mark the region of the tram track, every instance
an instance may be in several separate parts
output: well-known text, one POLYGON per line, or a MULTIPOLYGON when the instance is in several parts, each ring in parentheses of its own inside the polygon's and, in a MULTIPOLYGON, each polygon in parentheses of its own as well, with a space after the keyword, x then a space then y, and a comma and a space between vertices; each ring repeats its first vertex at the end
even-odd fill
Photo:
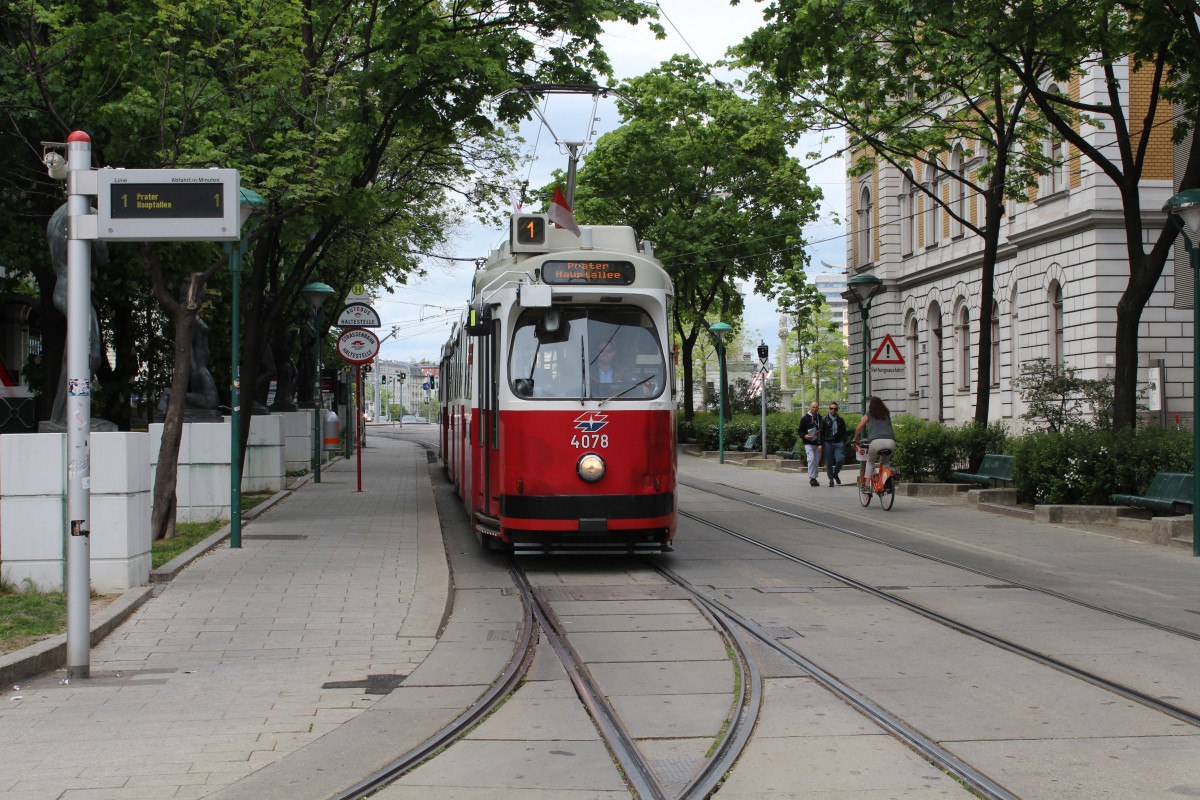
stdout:
MULTIPOLYGON (((800 514, 746 498, 739 493, 720 491, 713 484, 681 480, 679 484, 684 486, 790 519, 832 531, 935 563, 1049 597, 1083 608, 1194 641, 1200 641, 1200 633, 1188 630, 1102 605, 1038 585, 1025 582, 891 542, 869 534, 813 517, 800 514)), ((683 511, 680 516, 690 516, 683 511)))
POLYGON ((375 773, 334 795, 334 800, 352 800, 372 795, 435 757, 471 732, 515 693, 525 678, 539 646, 548 646, 561 663, 579 699, 634 796, 640 800, 702 800, 715 791, 748 742, 764 699, 760 672, 743 631, 722 610, 664 574, 664 578, 694 597, 698 611, 708 620, 734 654, 738 694, 731 699, 730 714, 705 763, 681 787, 671 788, 657 773, 607 697, 605 688, 595 679, 552 606, 544 591, 532 584, 516 558, 510 557, 508 567, 524 609, 523 624, 510 661, 488 692, 459 717, 425 741, 375 773))
MULTIPOLYGON (((829 568, 719 523, 682 510, 680 515, 784 559, 963 634, 1100 688, 1193 726, 1200 727, 1200 713, 1169 702, 1009 639, 992 633, 829 568)), ((751 502, 754 506, 795 517, 799 516, 751 502)), ((806 520, 822 527, 842 530, 833 525, 815 520, 806 520)), ((932 559, 951 566, 959 566, 937 559, 932 559)), ((1129 619, 1128 615, 1117 613, 1114 615, 1129 619)), ((863 537, 876 542, 880 541, 869 537, 863 537)), ((1093 608, 1103 613, 1103 608, 1093 608)))
POLYGON ((707 595, 680 575, 651 557, 646 560, 664 577, 690 594, 696 601, 715 615, 719 615, 773 652, 793 663, 819 684, 936 766, 970 788, 980 796, 992 800, 1020 800, 1017 796, 946 749, 812 661, 788 647, 755 622, 707 595))

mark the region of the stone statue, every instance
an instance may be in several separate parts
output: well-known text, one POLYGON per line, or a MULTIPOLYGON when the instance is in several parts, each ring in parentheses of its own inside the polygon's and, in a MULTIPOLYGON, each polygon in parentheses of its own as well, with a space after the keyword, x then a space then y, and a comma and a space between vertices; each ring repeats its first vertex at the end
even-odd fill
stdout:
POLYGON ((317 312, 310 310, 303 319, 299 333, 300 348, 297 397, 300 407, 312 408, 319 406, 315 383, 317 367, 318 325, 317 312))
POLYGON ((274 401, 270 407, 272 411, 297 411, 298 407, 293 397, 298 372, 293 362, 293 355, 299 335, 299 328, 290 327, 276 338, 274 345, 274 355, 276 379, 276 391, 274 401))
MULTIPOLYGON (((184 408, 184 421, 189 422, 218 422, 222 419, 218 409, 219 397, 215 381, 208 367, 210 358, 209 327, 198 314, 193 322, 190 349, 190 368, 184 408)), ((180 300, 191 310, 203 304, 206 290, 193 291, 193 280, 191 275, 183 280, 180 289, 180 300)), ((160 398, 159 412, 165 416, 169 390, 160 398)))
MULTIPOLYGON (((67 318, 68 312, 68 251, 69 221, 68 204, 63 204, 52 214, 47 227, 47 236, 56 282, 52 297, 55 308, 67 318)), ((66 408, 67 404, 68 366, 67 348, 64 348, 58 385, 52 408, 51 419, 39 425, 39 430, 50 432, 66 430, 66 408)), ((88 362, 89 382, 95 375, 100 366, 103 356, 102 345, 96 310, 89 303, 89 343, 88 362)), ((108 265, 108 254, 104 242, 96 240, 92 242, 91 264, 93 269, 108 265)), ((93 418, 91 422, 91 431, 116 431, 118 426, 106 420, 93 418)), ((91 386, 82 389, 91 394, 91 386)))

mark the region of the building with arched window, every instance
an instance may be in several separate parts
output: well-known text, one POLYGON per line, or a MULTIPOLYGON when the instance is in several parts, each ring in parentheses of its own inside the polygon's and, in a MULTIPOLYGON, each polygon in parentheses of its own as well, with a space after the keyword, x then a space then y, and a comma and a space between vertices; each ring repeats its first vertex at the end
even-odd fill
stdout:
MULTIPOLYGON (((901 349, 905 368, 868 371, 868 393, 880 395, 893 411, 956 424, 974 419, 978 391, 980 330, 989 331, 991 367, 983 378, 989 395, 989 418, 1019 433, 1026 404, 1015 384, 1023 365, 1040 358, 1071 367, 1080 377, 1094 379, 1113 375, 1117 303, 1129 280, 1121 199, 1110 179, 1060 136, 1050 134, 1041 145, 1049 166, 1023 199, 1006 202, 990 309, 981 306, 982 240, 969 226, 984 224, 984 205, 968 179, 985 164, 987 153, 979 143, 964 139, 938 154, 903 169, 879 158, 868 171, 861 168, 870 151, 860 152, 845 194, 852 228, 847 239, 847 278, 869 274, 881 279, 884 289, 870 300, 871 352, 888 334, 901 349)), ((1191 274, 1181 241, 1173 263, 1169 260, 1140 321, 1138 379, 1146 390, 1150 367, 1159 367, 1161 402, 1141 414, 1150 424, 1174 423, 1175 413, 1190 419, 1193 348, 1190 302, 1176 284, 1191 292, 1191 274)), ((1171 156, 1186 151, 1187 143, 1172 145, 1170 124, 1159 127, 1143 174, 1141 207, 1147 236, 1154 236, 1167 220, 1160 209, 1175 192, 1183 160, 1171 156)), ((864 365, 860 303, 848 292, 850 328, 850 407, 859 405, 864 365)), ((1072 78, 1067 93, 1082 104, 1107 102, 1107 89, 1099 71, 1072 78)), ((1121 85, 1129 108, 1144 108, 1148 82, 1135 75, 1121 85)), ((1113 132, 1083 124, 1080 132, 1101 147, 1112 144, 1113 132)))

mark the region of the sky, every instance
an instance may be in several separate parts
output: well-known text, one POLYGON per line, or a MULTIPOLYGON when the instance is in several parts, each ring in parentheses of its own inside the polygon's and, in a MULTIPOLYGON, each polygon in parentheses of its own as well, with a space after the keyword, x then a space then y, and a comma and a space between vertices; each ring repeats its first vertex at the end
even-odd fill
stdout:
MULTIPOLYGON (((732 7, 727 0, 659 0, 660 20, 668 36, 659 41, 647 27, 616 23, 607 24, 602 40, 616 74, 610 84, 646 72, 677 53, 690 54, 708 63, 721 59, 728 49, 762 24, 762 1, 746 0, 732 7)), ((382 318, 380 359, 413 362, 425 359, 436 362, 451 326, 468 300, 474 264, 468 261, 429 260, 425 263, 426 277, 410 276, 408 284, 394 286, 394 293, 379 295, 372 305, 382 318), (398 333, 390 337, 394 325, 398 333)), ((810 243, 810 277, 821 269, 822 260, 838 266, 844 263, 844 228, 833 220, 844 217, 844 166, 840 158, 829 158, 811 169, 810 178, 826 195, 821 207, 821 221, 805 231, 810 243)), ((535 117, 522 126, 521 133, 532 156, 528 185, 537 187, 549 181, 552 169, 566 170, 567 158, 555 143, 555 136, 535 117)), ((544 113, 555 134, 562 139, 584 139, 592 106, 592 98, 551 95, 544 113)), ((748 336, 764 340, 774 350, 778 345, 778 314, 773 300, 748 294, 745 321, 748 336)), ((449 250, 458 258, 483 257, 505 236, 506 231, 470 225, 462 229, 449 250)), ((595 138, 620 124, 615 103, 603 99, 597 108, 595 138)), ((794 154, 806 163, 804 152, 819 148, 809 141, 794 154)), ((836 148, 836 143, 824 146, 823 156, 831 156, 836 148)))

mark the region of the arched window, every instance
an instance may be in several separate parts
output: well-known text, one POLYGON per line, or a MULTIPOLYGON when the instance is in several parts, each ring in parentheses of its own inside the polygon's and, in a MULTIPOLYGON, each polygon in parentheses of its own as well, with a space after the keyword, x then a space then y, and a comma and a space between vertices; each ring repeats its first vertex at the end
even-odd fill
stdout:
POLYGON ((932 165, 926 165, 926 185, 932 197, 926 196, 925 201, 928 212, 925 216, 926 220, 925 243, 926 247, 933 247, 938 245, 940 241, 942 224, 940 198, 941 187, 936 175, 936 171, 932 165))
POLYGON ((857 212, 858 234, 857 238, 858 258, 858 265, 863 266, 870 264, 872 260, 872 201, 870 189, 863 185, 860 194, 859 208, 857 212))
POLYGON ((1049 293, 1049 325, 1050 359, 1051 363, 1062 363, 1064 356, 1064 318, 1063 295, 1062 287, 1057 281, 1053 281, 1050 286, 1049 293))
POLYGON ((960 306, 957 316, 955 332, 958 356, 957 361, 957 367, 958 389, 968 391, 970 387, 971 353, 969 318, 969 311, 965 303, 960 306))
POLYGON ((931 419, 942 422, 943 416, 943 332, 940 306, 935 300, 930 307, 928 316, 929 364, 929 373, 928 382, 930 389, 930 401, 931 419))
POLYGON ((999 304, 993 300, 990 320, 991 340, 991 346, 990 383, 992 387, 998 387, 1000 383, 1000 360, 1001 356, 1000 337, 1000 315, 999 304))
MULTIPOLYGON (((1057 131, 1051 130, 1048 140, 1044 143, 1045 155, 1048 161, 1048 171, 1042 183, 1047 196, 1067 189, 1066 172, 1066 150, 1065 143, 1057 131)), ((1055 95, 1059 94, 1059 86, 1051 85, 1048 90, 1050 94, 1055 95)))
POLYGON ((918 347, 919 349, 918 324, 915 315, 909 319, 906 331, 906 345, 908 356, 906 373, 909 393, 915 396, 919 394, 918 347))
POLYGON ((915 247, 914 224, 914 188, 911 173, 905 171, 900 189, 899 202, 900 233, 901 255, 908 255, 914 252, 915 247))
POLYGON ((1014 284, 1011 294, 1010 306, 1010 379, 1015 380, 1019 373, 1019 364, 1021 363, 1019 319, 1019 286, 1014 284))
POLYGON ((955 177, 952 181, 951 191, 952 197, 951 236, 960 238, 964 233, 964 226, 961 220, 966 220, 967 209, 966 161, 964 151, 961 145, 956 145, 953 150, 952 161, 952 167, 955 177))

